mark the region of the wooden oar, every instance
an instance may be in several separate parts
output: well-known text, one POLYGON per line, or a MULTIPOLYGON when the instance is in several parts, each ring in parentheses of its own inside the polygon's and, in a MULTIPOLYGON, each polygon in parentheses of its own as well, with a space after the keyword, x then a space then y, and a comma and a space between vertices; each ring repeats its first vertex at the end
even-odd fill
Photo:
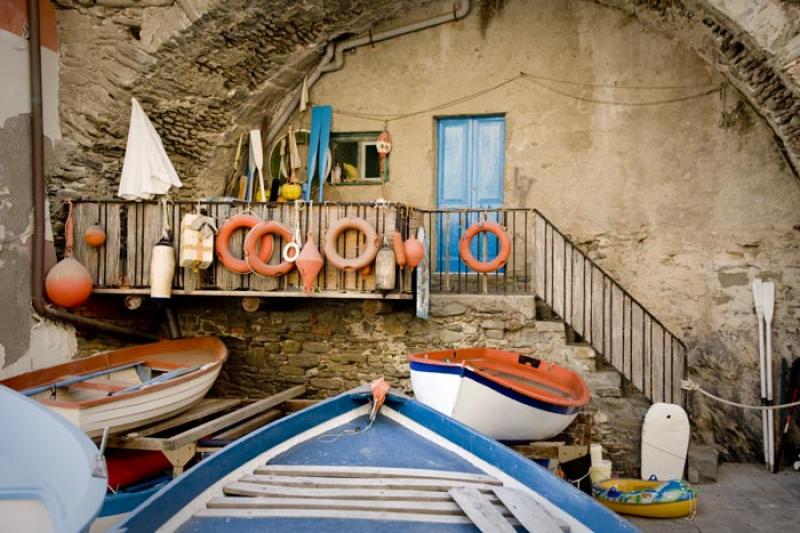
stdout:
MULTIPOLYGON (((773 379, 771 329, 774 309, 775 287, 773 282, 762 282, 762 302, 766 327, 765 331, 766 361, 766 375, 767 403, 772 406, 773 400, 773 379)), ((768 436, 767 434, 768 466, 770 472, 773 468, 774 462, 774 414, 773 410, 768 410, 767 415, 768 436)))
POLYGON ((122 390, 109 392, 107 396, 110 396, 122 393, 132 392, 148 386, 156 385, 198 370, 204 366, 202 365, 197 365, 190 367, 185 367, 170 371, 142 383, 128 387, 122 390))
POLYGON ((58 381, 21 391, 21 394, 29 397, 54 388, 61 388, 97 377, 124 370, 144 364, 142 361, 138 361, 89 373, 75 376, 58 381))
MULTIPOLYGON (((762 280, 756 277, 752 283, 752 289, 755 307, 758 323, 758 344, 761 393, 761 402, 762 406, 767 404, 766 389, 766 366, 765 353, 764 334, 762 286, 762 280)), ((769 465, 768 440, 768 416, 766 410, 762 410, 762 424, 763 456, 765 465, 769 465)))

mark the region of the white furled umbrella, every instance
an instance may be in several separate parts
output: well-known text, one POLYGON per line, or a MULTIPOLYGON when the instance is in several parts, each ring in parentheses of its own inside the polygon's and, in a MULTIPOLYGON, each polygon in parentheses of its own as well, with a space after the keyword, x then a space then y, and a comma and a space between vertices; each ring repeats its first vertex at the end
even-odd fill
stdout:
POLYGON ((163 147, 161 139, 136 98, 132 98, 131 115, 126 150, 118 193, 119 196, 127 200, 136 200, 151 199, 156 195, 166 194, 171 187, 180 188, 182 184, 163 147))

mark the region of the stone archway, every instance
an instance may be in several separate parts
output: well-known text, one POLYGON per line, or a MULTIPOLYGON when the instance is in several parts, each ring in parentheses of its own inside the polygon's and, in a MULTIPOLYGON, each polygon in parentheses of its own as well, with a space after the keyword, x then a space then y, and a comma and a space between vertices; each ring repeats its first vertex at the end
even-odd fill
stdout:
MULTIPOLYGON (((364 0, 300 3, 283 0, 268 3, 237 0, 56 0, 61 40, 61 119, 63 136, 49 169, 51 191, 65 187, 85 195, 111 196, 121 169, 130 96, 139 98, 150 115, 189 190, 205 194, 216 193, 227 170, 236 132, 260 124, 317 63, 326 43, 346 34, 423 8, 441 10, 444 3, 419 0, 369 2, 364 0)), ((771 127, 793 169, 800 165, 800 104, 794 92, 800 77, 800 45, 792 39, 798 24, 798 7, 773 0, 726 2, 719 0, 590 0, 634 15, 640 22, 690 45, 697 53, 724 75, 771 127)))

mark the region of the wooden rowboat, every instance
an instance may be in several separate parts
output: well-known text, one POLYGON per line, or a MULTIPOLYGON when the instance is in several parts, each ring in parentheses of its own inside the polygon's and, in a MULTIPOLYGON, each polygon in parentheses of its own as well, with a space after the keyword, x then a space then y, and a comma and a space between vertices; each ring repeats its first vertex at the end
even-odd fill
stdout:
POLYGON ((558 435, 573 421, 577 414, 590 400, 590 393, 586 384, 578 374, 558 365, 521 354, 487 348, 471 348, 418 353, 409 356, 411 382, 416 399, 494 439, 509 441, 544 440, 558 435))
POLYGON ((476 530, 510 532, 521 526, 530 531, 549 533, 600 531, 605 532, 637 531, 634 527, 579 490, 501 444, 401 394, 389 393, 381 410, 371 409, 371 393, 362 388, 333 398, 269 424, 201 461, 138 507, 115 531, 130 533, 158 531, 228 532, 283 531, 405 531, 476 530))
POLYGON ((204 396, 213 385, 227 356, 227 348, 217 337, 207 337, 160 342, 107 352, 9 378, 0 383, 38 401, 64 417, 92 437, 100 436, 107 427, 111 433, 124 431, 143 424, 169 417, 189 407, 204 396))
POLYGON ((5 387, 0 386, 0 424, 4 438, 0 440, 0 530, 18 533, 32 532, 71 532, 84 531, 99 512, 106 490, 106 471, 102 456, 89 438, 63 419, 37 403, 5 387))

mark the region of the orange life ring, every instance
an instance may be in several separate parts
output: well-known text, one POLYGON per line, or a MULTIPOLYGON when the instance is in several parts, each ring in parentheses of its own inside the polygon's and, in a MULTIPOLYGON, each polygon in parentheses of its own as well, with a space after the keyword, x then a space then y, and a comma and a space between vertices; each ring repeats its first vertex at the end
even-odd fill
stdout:
POLYGON ((248 232, 244 242, 244 248, 245 260, 252 271, 263 276, 278 276, 286 274, 294 268, 293 262, 284 261, 276 265, 267 264, 269 257, 262 260, 257 252, 257 244, 260 239, 262 240, 261 248, 264 249, 263 238, 268 238, 272 242, 270 235, 277 234, 286 240, 290 240, 294 237, 289 229, 275 221, 260 222, 248 232))
MULTIPOLYGON (((239 229, 244 228, 252 228, 264 221, 253 215, 247 214, 238 214, 231 217, 224 222, 218 232, 215 241, 215 250, 218 259, 229 271, 240 274, 248 274, 252 271, 246 260, 234 256, 230 248, 230 239, 233 233, 239 229)), ((262 239, 261 246, 258 256, 262 261, 265 261, 271 256, 273 247, 272 238, 267 235, 262 239)))
POLYGON ((345 218, 337 221, 331 226, 327 233, 324 247, 324 251, 327 261, 339 269, 346 271, 353 271, 362 269, 373 262, 378 252, 378 236, 374 229, 367 221, 362 218, 345 218), (366 238, 366 247, 358 257, 350 259, 345 259, 338 254, 337 247, 337 241, 340 234, 348 229, 353 229, 362 232, 366 238))
POLYGON ((486 221, 480 221, 471 225, 462 236, 459 243, 459 254, 464 263, 472 269, 481 273, 488 273, 493 272, 503 267, 507 261, 510 255, 512 246, 510 239, 502 226, 496 222, 486 221), (489 232, 493 234, 497 237, 499 244, 499 251, 495 258, 490 261, 482 262, 477 260, 470 251, 472 238, 482 232, 489 232))

